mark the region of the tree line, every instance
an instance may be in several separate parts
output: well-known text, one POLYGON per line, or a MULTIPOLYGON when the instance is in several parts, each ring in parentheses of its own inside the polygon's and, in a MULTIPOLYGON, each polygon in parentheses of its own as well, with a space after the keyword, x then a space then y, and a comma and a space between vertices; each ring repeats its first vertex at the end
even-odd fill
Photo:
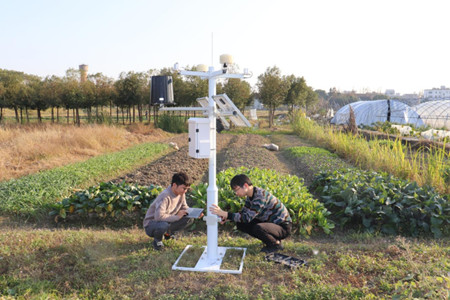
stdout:
MULTIPOLYGON (((51 115, 51 122, 67 122, 71 119, 76 124, 80 125, 80 110, 84 111, 87 116, 88 122, 104 122, 106 118, 120 122, 142 122, 149 110, 151 77, 155 75, 172 75, 175 102, 177 106, 196 106, 196 98, 208 96, 208 82, 197 77, 183 76, 167 68, 159 70, 150 70, 146 72, 122 72, 117 80, 106 76, 101 73, 89 74, 86 80, 81 80, 81 71, 74 69, 68 69, 63 77, 53 76, 41 77, 10 70, 0 69, 0 123, 4 118, 4 109, 14 110, 16 123, 29 123, 31 113, 36 112, 38 122, 42 122, 42 111, 50 109, 51 115), (67 114, 60 115, 63 108, 67 114)), ((252 88, 248 82, 238 79, 226 79, 217 83, 217 94, 225 93, 232 99, 236 106, 242 110, 255 99, 259 99, 269 111, 269 126, 273 126, 274 111, 281 105, 287 105, 291 111, 300 108, 307 108, 321 101, 328 100, 330 94, 337 95, 335 90, 329 93, 319 90, 315 91, 307 85, 305 78, 292 75, 282 75, 278 67, 274 66, 266 69, 264 73, 258 76, 256 87, 252 88)), ((186 69, 194 70, 188 67, 186 69)))

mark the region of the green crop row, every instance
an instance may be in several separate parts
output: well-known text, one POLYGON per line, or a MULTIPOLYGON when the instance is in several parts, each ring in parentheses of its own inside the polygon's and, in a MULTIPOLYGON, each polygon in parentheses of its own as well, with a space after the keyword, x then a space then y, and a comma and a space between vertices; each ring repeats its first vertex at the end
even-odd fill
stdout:
MULTIPOLYGON (((303 180, 295 176, 281 175, 272 170, 249 169, 242 167, 237 169, 231 168, 221 172, 217 175, 218 195, 219 206, 228 211, 237 212, 242 208, 245 200, 236 196, 228 184, 234 175, 244 173, 250 177, 254 185, 268 190, 284 203, 293 218, 294 229, 304 236, 320 229, 329 234, 334 225, 327 220, 329 213, 322 203, 312 197, 303 184, 303 180)), ((86 215, 92 213, 102 218, 113 218, 120 213, 128 211, 137 211, 142 215, 147 210, 151 203, 162 190, 159 186, 153 186, 148 187, 126 184, 101 183, 100 185, 94 186, 82 191, 78 191, 54 205, 50 215, 65 219, 68 215, 86 215)), ((192 187, 191 191, 187 196, 189 201, 194 201, 192 206, 205 208, 207 201, 207 184, 201 183, 192 187)))
POLYGON ((169 147, 163 144, 147 143, 135 146, 120 152, 111 153, 95 157, 83 162, 77 163, 12 180, 0 182, 0 213, 17 214, 31 216, 36 216, 43 212, 48 211, 52 204, 66 196, 75 188, 82 188, 90 185, 96 182, 109 179, 142 164, 149 162, 161 156, 169 147))
POLYGON ((448 233, 450 221, 450 205, 449 200, 441 196, 430 186, 421 187, 415 182, 400 179, 386 173, 380 173, 348 169, 331 172, 321 172, 314 180, 312 187, 321 198, 327 208, 333 212, 333 216, 341 226, 356 225, 370 232, 380 231, 389 234, 403 234, 415 236, 424 233, 432 233, 436 238, 448 233))
MULTIPOLYGON (((314 229, 314 231, 321 229, 326 233, 330 233, 331 229, 334 228, 334 224, 328 221, 327 216, 330 214, 322 203, 312 197, 303 183, 303 179, 290 175, 282 175, 272 170, 263 170, 256 168, 250 168, 241 167, 239 168, 230 168, 217 174, 218 199, 218 203, 221 208, 228 211, 235 212, 239 211, 244 205, 245 199, 236 197, 229 184, 232 178, 238 174, 246 174, 251 180, 254 185, 267 190, 279 199, 288 209, 293 220, 294 229, 304 236, 310 235, 314 229)), ((191 194, 191 198, 194 202, 194 206, 206 208, 207 196, 207 184, 203 183, 192 188, 191 194)))
POLYGON ((61 218, 65 219, 67 215, 73 214, 82 216, 87 214, 94 213, 101 218, 114 217, 126 211, 131 212, 137 210, 144 214, 154 199, 162 192, 163 188, 159 186, 151 185, 147 187, 136 185, 128 184, 124 182, 117 184, 110 182, 103 182, 98 185, 90 187, 84 190, 78 191, 52 206, 51 216, 56 216, 55 221, 61 218))

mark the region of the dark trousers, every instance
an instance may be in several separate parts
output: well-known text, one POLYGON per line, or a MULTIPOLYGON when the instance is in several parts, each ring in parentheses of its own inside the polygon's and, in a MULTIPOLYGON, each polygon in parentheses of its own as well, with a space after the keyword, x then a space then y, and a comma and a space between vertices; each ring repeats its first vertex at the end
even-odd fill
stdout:
POLYGON ((246 233, 260 240, 267 245, 272 245, 276 244, 277 240, 281 240, 286 238, 290 235, 292 227, 292 223, 284 223, 280 224, 280 225, 268 222, 262 222, 257 220, 253 220, 249 223, 236 222, 237 229, 246 233))
POLYGON ((156 241, 161 241, 164 234, 167 232, 171 234, 175 234, 178 231, 183 229, 189 225, 193 223, 193 218, 182 217, 180 220, 171 223, 163 221, 150 221, 148 225, 144 228, 146 233, 149 237, 154 237, 156 241))

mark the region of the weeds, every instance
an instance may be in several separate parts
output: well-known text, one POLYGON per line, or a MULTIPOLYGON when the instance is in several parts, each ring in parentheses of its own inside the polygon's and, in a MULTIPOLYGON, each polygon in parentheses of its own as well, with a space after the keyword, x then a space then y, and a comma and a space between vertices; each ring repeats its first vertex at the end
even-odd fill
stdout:
POLYGON ((159 128, 160 128, 165 131, 173 133, 180 133, 187 132, 187 126, 186 119, 187 118, 168 114, 163 114, 158 117, 157 126, 159 128))

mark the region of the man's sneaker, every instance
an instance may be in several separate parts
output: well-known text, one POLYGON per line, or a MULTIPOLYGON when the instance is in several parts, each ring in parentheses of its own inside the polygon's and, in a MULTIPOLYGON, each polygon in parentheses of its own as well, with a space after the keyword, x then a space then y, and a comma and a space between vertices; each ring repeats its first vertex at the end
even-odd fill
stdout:
POLYGON ((281 241, 280 240, 280 244, 277 244, 267 245, 261 249, 261 252, 267 253, 271 253, 276 252, 280 250, 283 250, 284 248, 281 243, 281 241))
POLYGON ((154 249, 159 250, 161 250, 164 246, 162 241, 157 241, 156 238, 153 242, 153 245, 154 249))

